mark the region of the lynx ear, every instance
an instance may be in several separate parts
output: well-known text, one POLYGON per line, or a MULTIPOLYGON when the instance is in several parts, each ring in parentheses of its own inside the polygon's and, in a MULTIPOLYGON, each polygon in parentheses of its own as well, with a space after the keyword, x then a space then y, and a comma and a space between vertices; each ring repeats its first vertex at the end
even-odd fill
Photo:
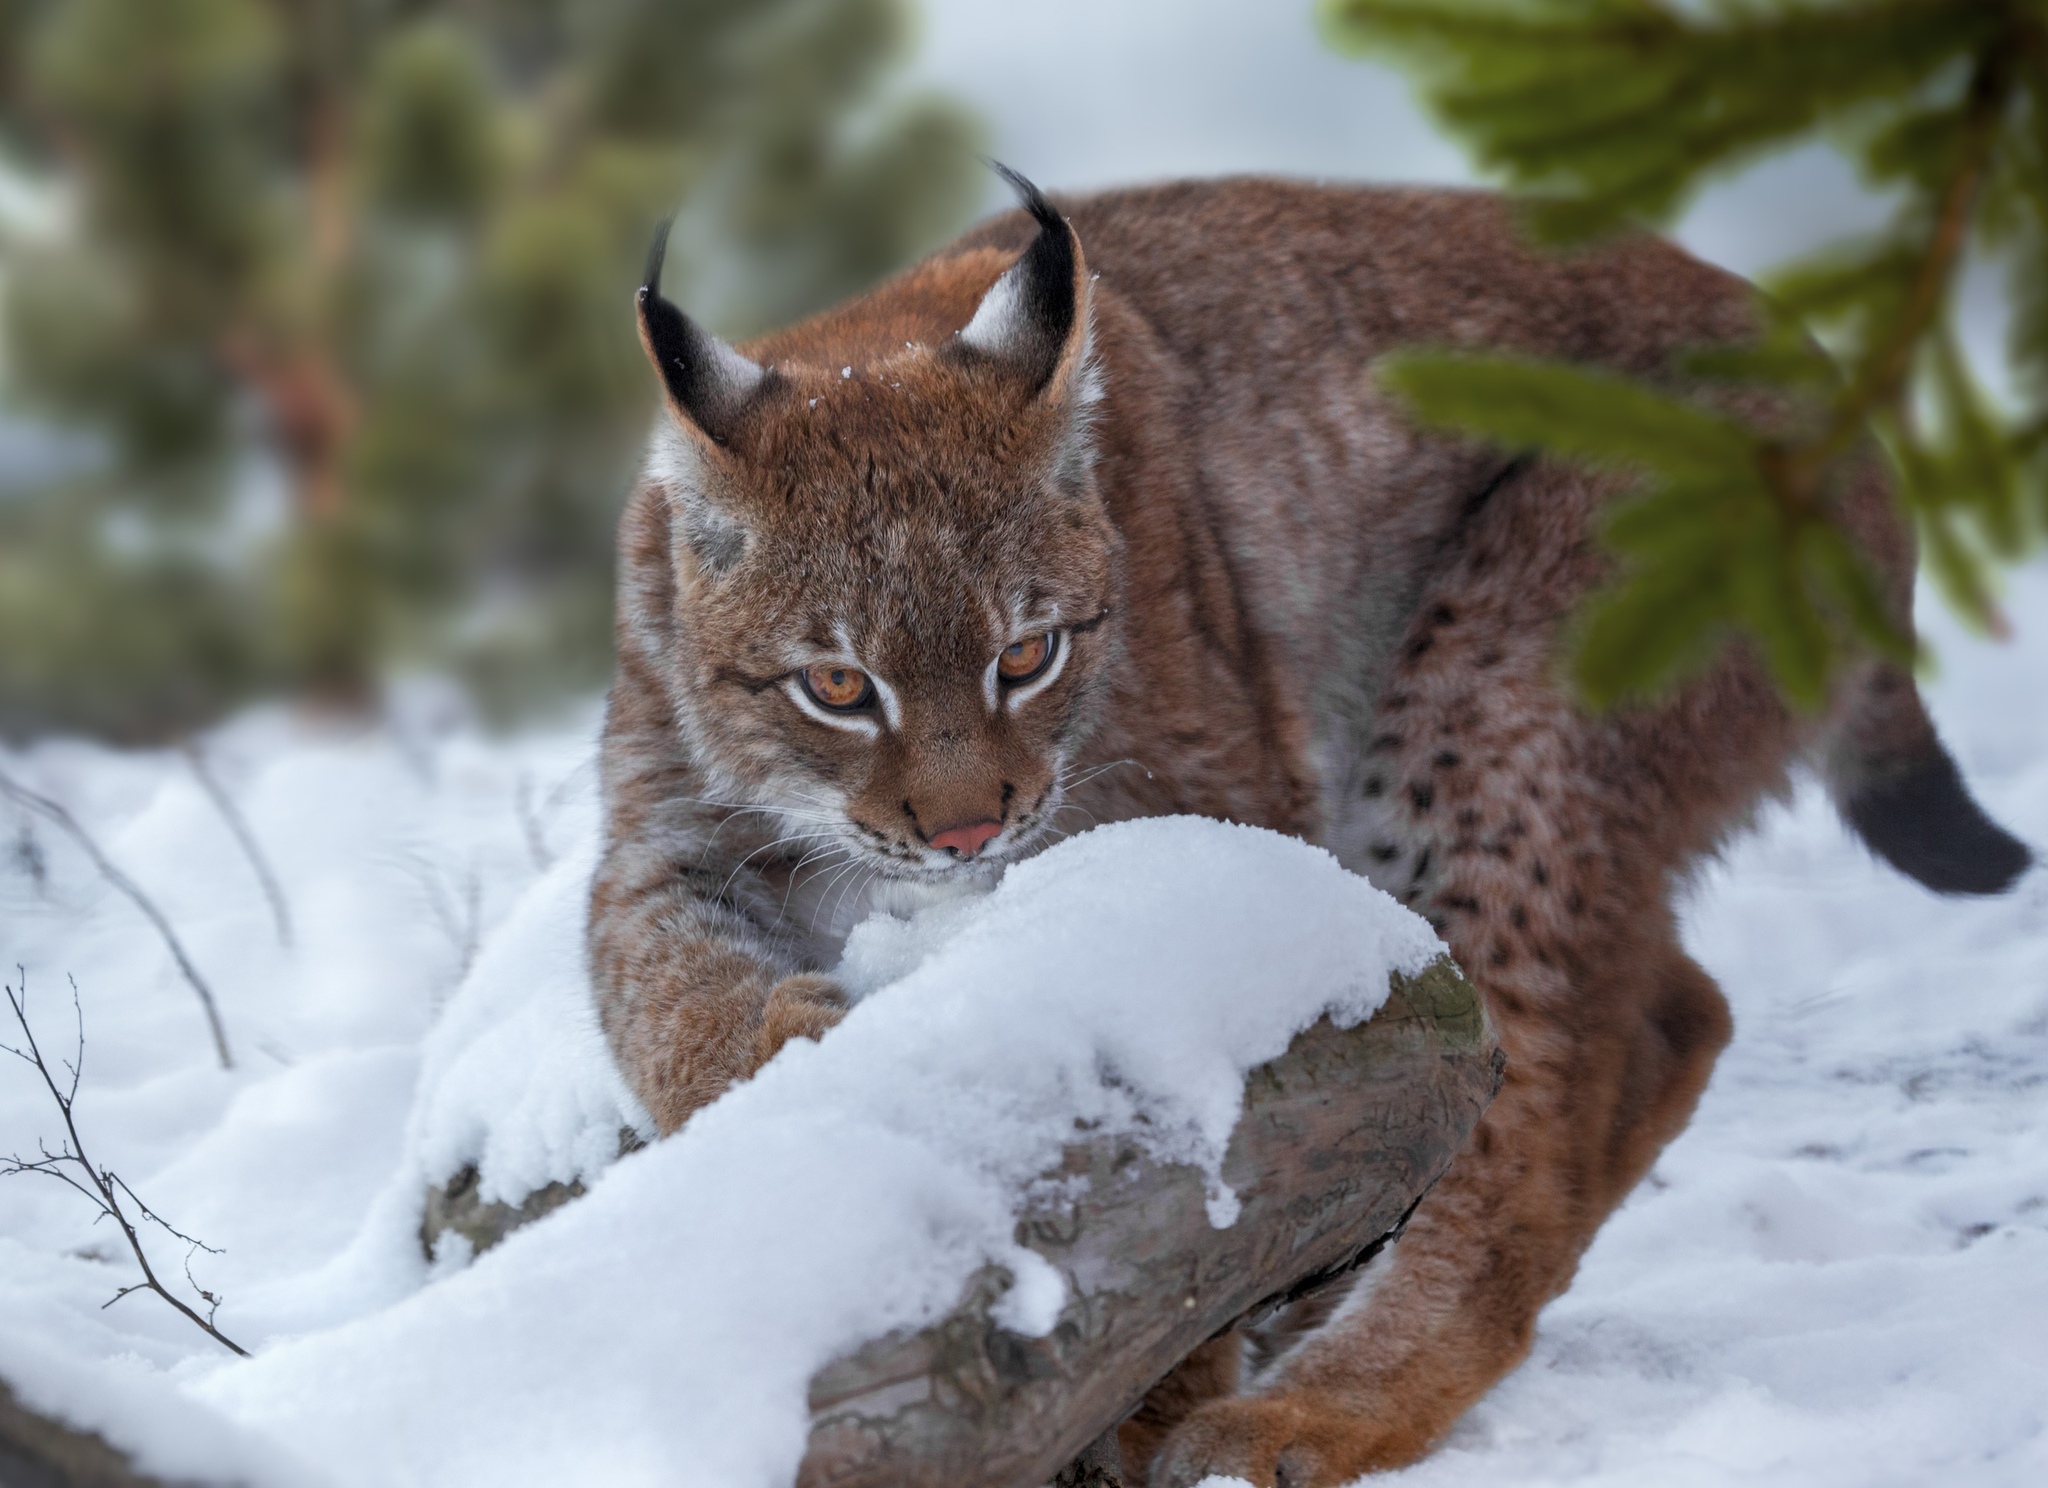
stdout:
POLYGON ((657 225, 648 253, 644 281, 636 296, 640 336, 647 355, 662 379, 671 406, 681 420, 721 446, 738 417, 766 377, 765 370, 695 323, 661 293, 660 282, 671 224, 667 218, 657 225))
POLYGON ((1060 216, 1032 182, 1000 163, 990 162, 1018 194, 1022 207, 1038 222, 1039 232, 1022 256, 996 280, 957 340, 971 352, 1009 363, 1036 393, 1055 383, 1063 389, 1087 363, 1089 328, 1087 277, 1081 247, 1071 226, 1060 216))

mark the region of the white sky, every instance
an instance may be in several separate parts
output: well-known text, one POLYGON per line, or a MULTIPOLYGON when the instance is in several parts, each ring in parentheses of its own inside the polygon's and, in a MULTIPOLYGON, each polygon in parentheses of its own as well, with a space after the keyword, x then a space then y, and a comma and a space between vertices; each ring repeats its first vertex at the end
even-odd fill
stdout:
MULTIPOLYGON (((1251 172, 1372 180, 1468 182, 1474 179, 1458 147, 1440 136, 1414 103, 1404 81, 1387 67, 1349 60, 1324 47, 1315 30, 1311 0, 923 0, 924 39, 917 67, 923 78, 970 102, 992 126, 994 154, 1049 188, 1079 189, 1180 176, 1251 172)), ((1689 215, 1678 236, 1704 256, 1749 273, 1876 217, 1875 204, 1834 156, 1817 148, 1751 172, 1738 184, 1714 190, 1689 215)))

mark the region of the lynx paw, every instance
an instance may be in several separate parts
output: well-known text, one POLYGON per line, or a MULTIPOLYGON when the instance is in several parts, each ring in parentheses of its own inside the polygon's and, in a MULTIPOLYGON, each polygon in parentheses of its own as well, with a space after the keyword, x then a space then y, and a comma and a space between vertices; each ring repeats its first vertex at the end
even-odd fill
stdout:
POLYGON ((1244 1479, 1260 1488, 1333 1488, 1373 1469, 1395 1466, 1409 1457, 1388 1451, 1386 1434, 1371 1424, 1302 1394, 1216 1400, 1197 1409, 1170 1435, 1153 1465, 1151 1488, 1191 1488, 1214 1475, 1244 1479))
POLYGON ((790 1038, 818 1039, 845 1016, 848 1007, 844 992, 827 977, 810 972, 786 977, 772 988, 763 1006, 760 1024, 755 1037, 754 1069, 766 1064, 790 1038))

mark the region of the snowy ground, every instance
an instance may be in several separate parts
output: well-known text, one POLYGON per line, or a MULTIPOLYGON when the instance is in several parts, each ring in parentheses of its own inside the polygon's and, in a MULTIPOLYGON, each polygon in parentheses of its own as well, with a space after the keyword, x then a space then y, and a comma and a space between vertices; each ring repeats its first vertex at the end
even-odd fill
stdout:
MULTIPOLYGON (((226 1298, 221 1328, 264 1356, 241 1366, 151 1296, 100 1306, 134 1271, 74 1193, 30 1176, 0 1182, 0 1379, 138 1448, 159 1472, 240 1476, 251 1483, 451 1481, 445 1462, 355 1454, 349 1441, 434 1441, 430 1393, 385 1391, 371 1420, 311 1403, 348 1372, 322 1371, 346 1338, 385 1336, 409 1368, 424 1324, 486 1326, 518 1296, 505 1277, 560 1263, 578 1229, 596 1232, 658 1174, 710 1159, 658 1152, 620 1164, 589 1198, 459 1278, 405 1249, 399 1182, 489 1140, 474 1113, 511 1111, 492 1159, 509 1186, 595 1164, 560 1134, 634 1119, 629 1102, 588 1059, 590 1032, 572 1006, 493 1001, 494 989, 573 977, 576 885, 593 831, 591 715, 515 741, 483 740, 425 689, 378 734, 325 736, 271 714, 244 719, 205 742, 213 771, 244 813, 287 892, 295 943, 283 947, 256 877, 184 759, 54 743, 0 761, 13 777, 65 802, 162 907, 219 997, 238 1067, 219 1071, 196 1003, 152 931, 60 835, 0 804, 0 964, 24 966, 40 1037, 70 1051, 69 975, 77 978, 88 1046, 78 1109, 87 1143, 169 1220, 224 1252, 194 1258, 193 1275, 226 1298)), ((2048 873, 1996 903, 1944 903, 1873 865, 1808 789, 1701 878, 1687 917, 1690 945, 1727 988, 1739 1027, 1694 1124, 1602 1234, 1571 1293, 1544 1314, 1535 1357, 1475 1410, 1442 1451, 1397 1482, 1468 1483, 2020 1484, 2048 1481, 2048 873)), ((1983 801, 2030 842, 2048 844, 2048 573, 2036 568, 2015 586, 2019 646, 2000 649, 1937 632, 1945 675, 1929 689, 1946 734, 1983 801)), ((0 1153, 57 1135, 56 1114, 26 1068, 0 1066, 0 1153)), ((182 1247, 158 1243, 175 1274, 182 1247)))

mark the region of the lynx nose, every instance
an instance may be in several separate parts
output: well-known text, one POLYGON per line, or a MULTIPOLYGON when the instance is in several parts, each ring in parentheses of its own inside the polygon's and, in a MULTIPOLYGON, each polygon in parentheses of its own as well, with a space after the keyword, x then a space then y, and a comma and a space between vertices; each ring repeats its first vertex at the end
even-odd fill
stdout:
POLYGON ((928 840, 932 846, 946 850, 958 858, 971 858, 991 839, 1002 830, 1000 822, 992 820, 984 820, 953 827, 935 834, 928 840))

